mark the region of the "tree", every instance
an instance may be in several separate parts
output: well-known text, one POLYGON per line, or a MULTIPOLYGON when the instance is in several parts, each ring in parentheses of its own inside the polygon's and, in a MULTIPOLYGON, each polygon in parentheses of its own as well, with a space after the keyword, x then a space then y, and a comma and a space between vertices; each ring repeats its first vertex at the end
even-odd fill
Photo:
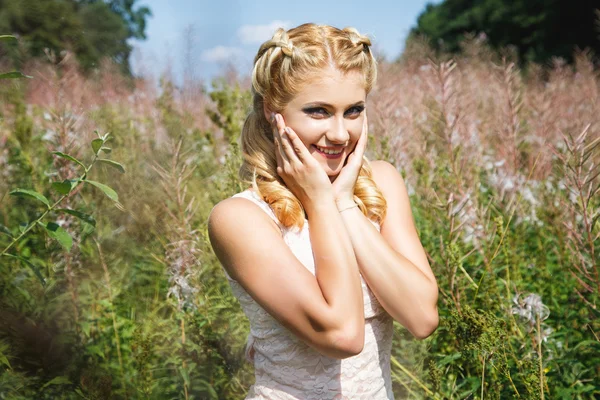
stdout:
POLYGON ((553 56, 559 56, 571 61, 575 47, 592 49, 596 54, 600 54, 600 41, 595 27, 596 17, 595 9, 600 7, 596 0, 514 0, 510 1, 498 0, 448 0, 436 5, 428 4, 424 12, 418 17, 417 26, 411 30, 408 41, 416 35, 425 35, 435 48, 451 52, 459 52, 461 42, 467 33, 485 33, 492 47, 499 48, 511 45, 515 46, 521 61, 545 62, 553 56))
MULTIPOLYGON (((109 57, 121 66, 125 73, 130 74, 129 58, 132 46, 127 42, 130 38, 145 39, 146 18, 152 14, 147 7, 134 8, 136 0, 0 0, 0 31, 10 33, 20 37, 25 45, 27 57, 42 57, 46 48, 58 52, 65 49, 72 51, 86 70, 97 65, 102 57, 109 57)), ((8 52, 16 63, 22 62, 14 51, 9 48, 8 52)))

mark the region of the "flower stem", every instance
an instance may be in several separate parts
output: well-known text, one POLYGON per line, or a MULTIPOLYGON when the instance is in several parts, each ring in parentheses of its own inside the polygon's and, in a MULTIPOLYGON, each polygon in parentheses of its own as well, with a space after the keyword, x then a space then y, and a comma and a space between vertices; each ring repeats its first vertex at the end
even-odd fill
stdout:
POLYGON ((541 400, 544 400, 544 377, 542 351, 541 327, 541 323, 539 315, 536 317, 537 329, 538 355, 539 365, 540 388, 540 396, 541 400))
POLYGON ((484 392, 485 374, 485 369, 486 357, 484 354, 483 358, 482 373, 481 392, 481 400, 485 399, 484 398, 484 392))

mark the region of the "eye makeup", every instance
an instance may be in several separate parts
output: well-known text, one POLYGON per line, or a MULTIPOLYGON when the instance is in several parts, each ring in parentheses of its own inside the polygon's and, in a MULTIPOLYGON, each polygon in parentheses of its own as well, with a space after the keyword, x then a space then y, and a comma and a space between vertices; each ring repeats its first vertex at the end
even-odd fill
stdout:
MULTIPOLYGON (((322 103, 315 104, 309 104, 302 108, 303 112, 309 115, 324 116, 328 116, 331 114, 326 107, 333 108, 330 105, 322 103)), ((360 114, 365 108, 364 102, 360 102, 355 104, 351 106, 345 111, 345 115, 360 114)))

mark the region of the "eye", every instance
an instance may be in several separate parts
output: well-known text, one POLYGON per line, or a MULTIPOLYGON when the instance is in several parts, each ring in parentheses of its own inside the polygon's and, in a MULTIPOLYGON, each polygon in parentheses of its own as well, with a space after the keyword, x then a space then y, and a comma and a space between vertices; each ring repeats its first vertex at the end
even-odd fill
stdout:
POLYGON ((363 111, 365 107, 363 106, 355 106, 346 111, 346 115, 355 117, 359 115, 363 111))
POLYGON ((328 116, 329 114, 327 110, 325 108, 321 107, 312 107, 304 110, 304 112, 310 115, 315 116, 328 116))

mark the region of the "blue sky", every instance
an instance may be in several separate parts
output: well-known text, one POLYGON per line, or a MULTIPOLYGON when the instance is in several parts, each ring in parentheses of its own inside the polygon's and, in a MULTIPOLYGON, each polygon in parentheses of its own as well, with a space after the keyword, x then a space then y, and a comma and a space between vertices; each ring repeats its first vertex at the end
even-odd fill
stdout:
POLYGON ((276 27, 290 28, 306 22, 324 23, 341 28, 351 25, 370 37, 376 51, 385 55, 387 59, 393 59, 401 53, 406 36, 427 3, 438 3, 440 0, 355 0, 349 1, 303 0, 299 1, 265 0, 218 0, 214 1, 198 0, 139 0, 136 4, 150 7, 153 14, 147 25, 147 41, 133 42, 135 51, 132 61, 134 73, 142 72, 142 66, 156 77, 168 67, 173 71, 175 80, 179 81, 185 68, 186 48, 190 49, 187 65, 192 65, 194 76, 207 80, 223 72, 225 65, 231 62, 241 74, 250 73, 253 58, 262 42, 271 36, 276 27), (186 31, 190 32, 187 42, 193 44, 186 46, 186 31))

